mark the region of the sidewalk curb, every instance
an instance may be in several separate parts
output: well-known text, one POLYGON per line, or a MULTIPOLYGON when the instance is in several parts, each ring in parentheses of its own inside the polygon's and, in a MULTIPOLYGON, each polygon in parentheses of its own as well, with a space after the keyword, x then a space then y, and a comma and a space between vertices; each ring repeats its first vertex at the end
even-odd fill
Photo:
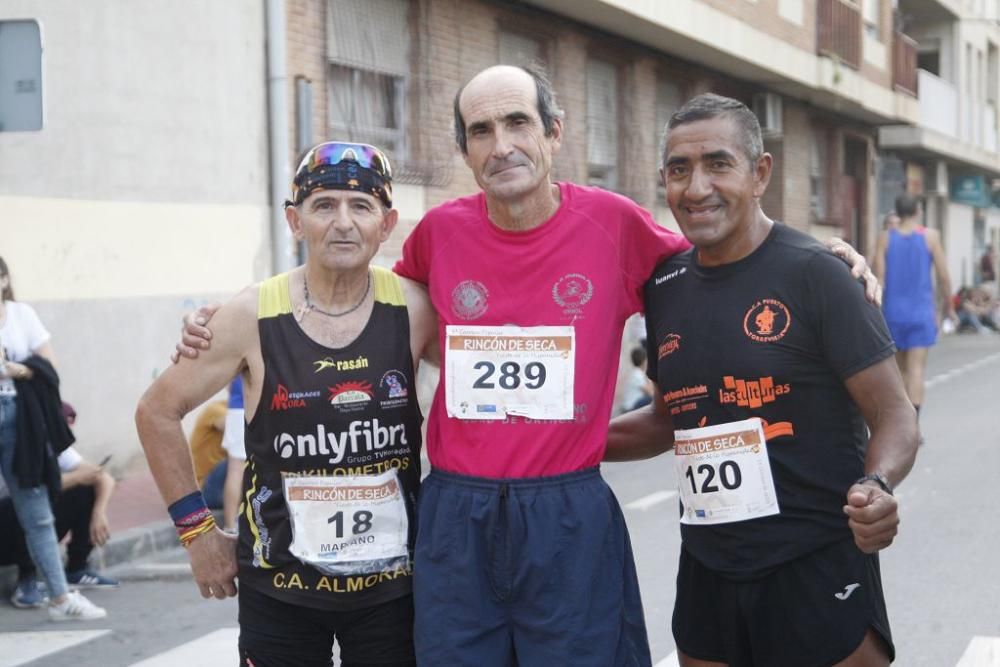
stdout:
POLYGON ((176 548, 179 544, 176 529, 169 519, 163 520, 132 528, 114 537, 103 547, 95 549, 90 558, 91 565, 97 569, 101 570, 155 553, 176 548))
MULTIPOLYGON (((95 548, 90 557, 90 565, 99 571, 155 553, 175 549, 179 544, 175 527, 169 519, 159 521, 136 527, 114 535, 105 546, 95 548)), ((17 568, 14 566, 0 567, 0 591, 7 593, 13 590, 17 582, 17 568)))

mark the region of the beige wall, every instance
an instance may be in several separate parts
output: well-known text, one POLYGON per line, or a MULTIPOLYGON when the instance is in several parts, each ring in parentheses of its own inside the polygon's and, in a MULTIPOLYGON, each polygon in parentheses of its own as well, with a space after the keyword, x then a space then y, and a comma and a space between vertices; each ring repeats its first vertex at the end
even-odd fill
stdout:
POLYGON ((174 202, 179 201, 263 205, 267 203, 266 120, 263 8, 261 0, 236 4, 181 0, 89 0, 85 2, 39 2, 35 0, 4 0, 0 5, 0 18, 34 18, 40 22, 43 42, 43 78, 45 125, 40 132, 0 133, 0 194, 124 201, 174 202))
POLYGON ((40 132, 0 133, 0 252, 10 265, 18 298, 34 305, 51 332, 63 380, 63 394, 81 413, 76 430, 81 451, 90 456, 114 452, 117 469, 139 453, 131 418, 139 394, 166 363, 184 311, 201 302, 225 296, 269 272, 267 120, 263 1, 220 3, 197 0, 89 0, 85 2, 2 1, 0 18, 34 18, 42 27, 45 125, 40 132))

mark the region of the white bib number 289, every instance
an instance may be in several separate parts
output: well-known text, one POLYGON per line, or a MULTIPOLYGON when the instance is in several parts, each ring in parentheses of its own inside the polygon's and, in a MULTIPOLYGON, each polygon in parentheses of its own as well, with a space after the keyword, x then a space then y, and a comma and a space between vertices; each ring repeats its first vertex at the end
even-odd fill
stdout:
POLYGON ((568 420, 573 418, 573 397, 575 364, 575 334, 572 326, 515 327, 447 326, 445 359, 446 379, 446 407, 450 417, 469 420, 502 420, 511 414, 535 419, 568 420))

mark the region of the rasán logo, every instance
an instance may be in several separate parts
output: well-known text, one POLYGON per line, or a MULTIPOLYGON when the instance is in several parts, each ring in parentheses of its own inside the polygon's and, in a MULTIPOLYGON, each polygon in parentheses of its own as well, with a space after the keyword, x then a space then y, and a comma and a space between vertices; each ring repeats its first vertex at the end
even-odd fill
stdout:
POLYGON ((662 359, 672 353, 678 350, 680 345, 681 339, 680 335, 671 333, 666 336, 658 348, 658 359, 662 359))
POLYGON ((329 357, 316 361, 312 362, 316 367, 315 374, 330 368, 340 371, 361 370, 359 369, 368 368, 369 364, 368 357, 360 356, 355 359, 341 360, 337 360, 329 357))
POLYGON ((775 342, 784 337, 791 323, 791 316, 786 306, 778 300, 768 298, 759 300, 746 312, 743 324, 746 335, 756 342, 775 342))

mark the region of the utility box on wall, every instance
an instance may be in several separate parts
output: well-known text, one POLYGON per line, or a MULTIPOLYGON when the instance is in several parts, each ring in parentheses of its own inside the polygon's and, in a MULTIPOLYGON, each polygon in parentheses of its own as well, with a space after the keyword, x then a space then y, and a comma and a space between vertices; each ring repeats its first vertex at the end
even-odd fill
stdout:
POLYGON ((41 131, 43 124, 42 69, 42 50, 40 28, 38 22, 31 20, 0 21, 0 131, 41 131))

